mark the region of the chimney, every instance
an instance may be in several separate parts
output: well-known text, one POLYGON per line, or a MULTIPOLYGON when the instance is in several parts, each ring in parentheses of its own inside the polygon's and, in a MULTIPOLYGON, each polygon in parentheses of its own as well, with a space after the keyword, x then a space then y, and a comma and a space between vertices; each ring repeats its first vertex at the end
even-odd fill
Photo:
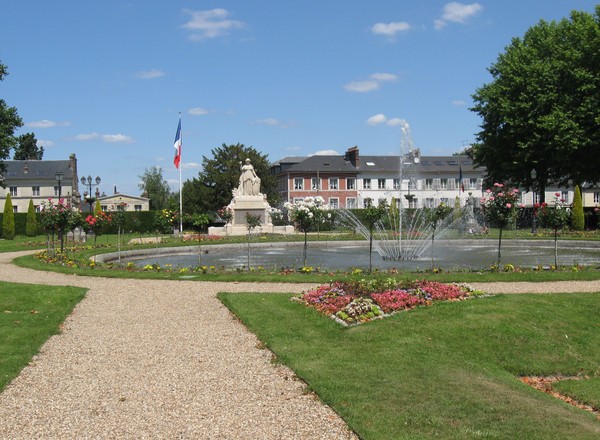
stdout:
POLYGON ((117 194, 117 187, 115 184, 114 189, 114 194, 117 194))
POLYGON ((360 167, 359 166, 359 150, 357 146, 355 146, 348 149, 345 155, 345 160, 350 161, 352 165, 356 168, 360 167))

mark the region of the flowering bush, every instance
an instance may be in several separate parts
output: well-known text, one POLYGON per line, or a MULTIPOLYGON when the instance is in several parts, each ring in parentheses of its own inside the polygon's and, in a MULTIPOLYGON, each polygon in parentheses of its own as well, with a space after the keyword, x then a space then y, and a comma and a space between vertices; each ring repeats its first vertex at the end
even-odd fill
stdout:
POLYGON ((324 204, 324 199, 319 196, 315 197, 307 197, 303 200, 296 201, 293 203, 286 202, 284 206, 287 209, 289 218, 294 224, 296 229, 304 233, 303 266, 306 266, 307 234, 312 228, 319 224, 331 219, 331 213, 329 213, 329 206, 324 204))
POLYGON ((497 267, 500 267, 501 255, 501 249, 502 233, 505 228, 516 220, 517 211, 518 207, 523 207, 517 205, 519 190, 515 188, 510 188, 501 183, 494 183, 492 188, 486 190, 486 194, 481 199, 481 204, 484 217, 490 224, 499 228, 499 238, 497 260, 497 267))
POLYGON ((219 217, 225 221, 227 225, 228 224, 230 223, 233 217, 233 209, 229 206, 227 206, 217 211, 219 217))
POLYGON ((179 226, 179 212, 166 209, 155 212, 154 222, 157 231, 161 233, 168 233, 173 231, 173 228, 179 226))
POLYGON ((96 236, 100 235, 103 229, 109 226, 112 220, 112 216, 103 211, 100 211, 92 215, 88 215, 85 219, 85 223, 88 229, 92 231, 96 236))
POLYGON ((427 281, 400 281, 389 278, 387 279, 365 280, 350 282, 338 282, 320 286, 303 294, 296 298, 307 305, 316 309, 322 313, 346 324, 354 324, 368 321, 386 314, 392 314, 402 310, 409 310, 421 305, 427 306, 436 301, 454 301, 466 299, 479 293, 464 284, 449 284, 427 281))

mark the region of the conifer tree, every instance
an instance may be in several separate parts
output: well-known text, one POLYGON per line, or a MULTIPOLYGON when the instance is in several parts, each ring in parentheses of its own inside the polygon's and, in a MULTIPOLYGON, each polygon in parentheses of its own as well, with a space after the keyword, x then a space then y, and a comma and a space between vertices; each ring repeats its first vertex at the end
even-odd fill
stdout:
POLYGON ((15 237, 15 224, 13 207, 11 197, 9 193, 7 193, 3 215, 2 234, 3 238, 11 240, 15 237))
POLYGON ((572 219, 572 226, 573 230, 582 231, 584 228, 584 221, 585 223, 581 191, 579 186, 577 184, 575 187, 573 204, 572 219))
POLYGON ((27 216, 26 223, 26 232, 25 230, 26 236, 33 237, 37 235, 37 222, 34 204, 33 205, 33 200, 30 199, 27 216))

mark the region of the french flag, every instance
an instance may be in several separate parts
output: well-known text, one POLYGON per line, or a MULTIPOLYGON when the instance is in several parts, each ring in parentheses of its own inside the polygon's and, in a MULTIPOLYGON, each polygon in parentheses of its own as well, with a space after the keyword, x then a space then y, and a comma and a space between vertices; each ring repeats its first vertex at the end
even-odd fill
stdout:
POLYGON ((182 140, 181 135, 181 118, 180 116, 175 138, 174 145, 175 150, 176 150, 174 158, 174 163, 177 169, 179 169, 180 162, 181 158, 182 140))

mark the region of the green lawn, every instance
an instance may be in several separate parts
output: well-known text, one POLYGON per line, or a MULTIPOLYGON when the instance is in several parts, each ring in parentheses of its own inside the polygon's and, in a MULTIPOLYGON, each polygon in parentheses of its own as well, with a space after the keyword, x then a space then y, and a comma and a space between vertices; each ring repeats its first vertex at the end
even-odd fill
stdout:
POLYGON ((51 336, 59 332, 60 325, 71 312, 77 303, 84 297, 86 290, 81 288, 57 286, 43 286, 0 282, 0 392, 13 379, 18 375, 22 368, 28 364, 33 356, 38 352, 41 345, 51 336))
POLYGON ((596 378, 600 376, 600 337, 599 324, 600 294, 503 295, 466 301, 436 304, 356 327, 344 328, 300 304, 290 301, 288 294, 240 294, 222 293, 219 298, 277 355, 278 359, 292 368, 324 402, 332 406, 363 439, 485 438, 504 439, 600 439, 600 422, 593 414, 580 410, 530 387, 518 380, 519 375, 587 374, 596 378))

